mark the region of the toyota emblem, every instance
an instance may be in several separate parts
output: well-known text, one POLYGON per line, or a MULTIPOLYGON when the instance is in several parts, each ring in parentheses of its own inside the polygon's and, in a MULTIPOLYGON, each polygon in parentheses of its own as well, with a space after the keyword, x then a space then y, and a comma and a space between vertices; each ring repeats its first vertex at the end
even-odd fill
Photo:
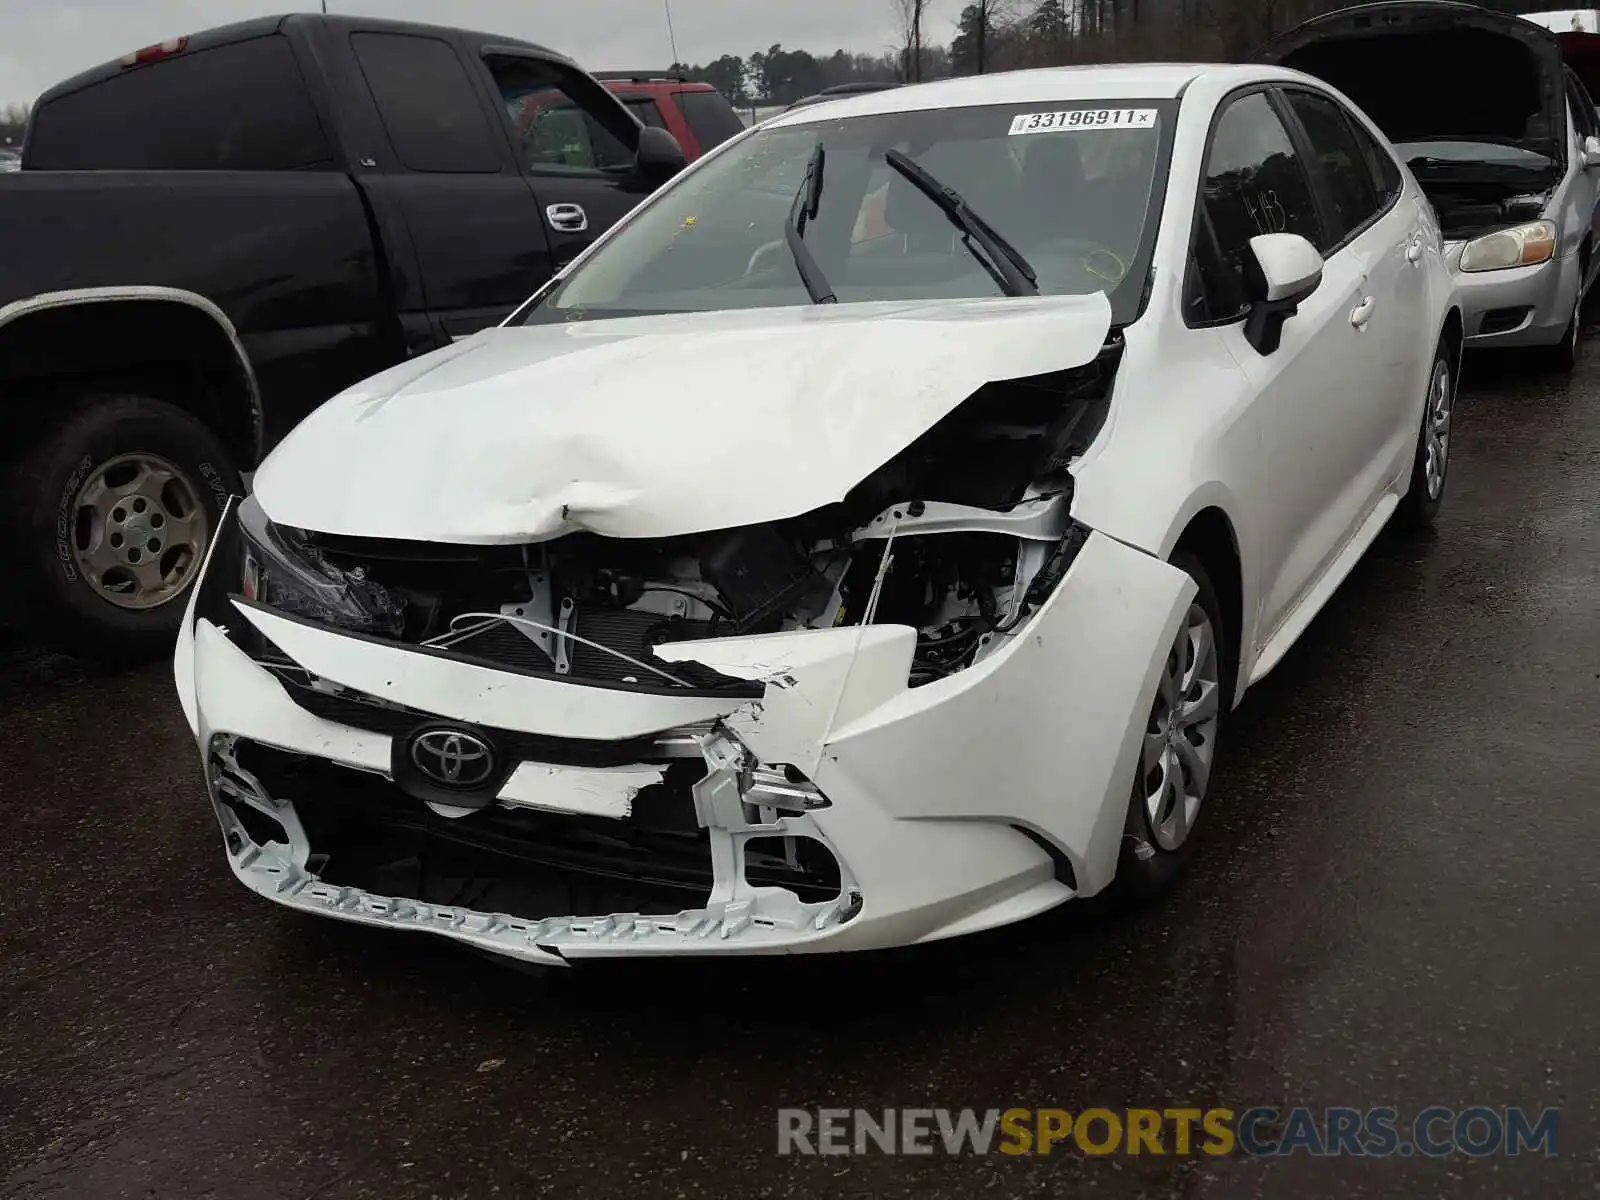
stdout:
POLYGON ((434 783, 450 788, 469 789, 478 787, 490 779, 495 769, 495 755, 489 744, 475 734, 455 729, 429 729, 418 733, 412 740, 410 750, 411 761, 422 775, 434 783))

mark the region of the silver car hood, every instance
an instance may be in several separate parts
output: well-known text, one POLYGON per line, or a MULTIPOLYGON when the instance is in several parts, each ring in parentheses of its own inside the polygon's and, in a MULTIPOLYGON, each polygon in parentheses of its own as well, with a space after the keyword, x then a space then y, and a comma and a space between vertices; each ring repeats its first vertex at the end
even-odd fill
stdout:
POLYGON ((582 529, 613 537, 664 537, 790 518, 836 501, 986 383, 1068 369, 1092 361, 1107 337, 1112 313, 1103 294, 1084 296, 870 303, 641 317, 491 330, 378 375, 327 402, 293 431, 256 472, 254 491, 267 516, 282 525, 344 535, 475 544, 539 541, 582 529))

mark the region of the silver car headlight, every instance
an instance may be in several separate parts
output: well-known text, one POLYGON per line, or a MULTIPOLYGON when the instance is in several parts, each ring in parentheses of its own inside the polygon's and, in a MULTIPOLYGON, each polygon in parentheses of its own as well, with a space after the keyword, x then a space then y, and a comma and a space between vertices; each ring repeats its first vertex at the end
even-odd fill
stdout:
POLYGON ((1557 229, 1552 221, 1538 220, 1485 235, 1468 243, 1461 254, 1460 269, 1464 272, 1483 272, 1541 263, 1553 258, 1556 249, 1557 229))
POLYGON ((364 576, 363 571, 340 568, 293 531, 272 524, 253 496, 240 503, 237 523, 242 541, 240 590, 245 598, 283 612, 354 632, 397 637, 404 627, 405 599, 364 576))

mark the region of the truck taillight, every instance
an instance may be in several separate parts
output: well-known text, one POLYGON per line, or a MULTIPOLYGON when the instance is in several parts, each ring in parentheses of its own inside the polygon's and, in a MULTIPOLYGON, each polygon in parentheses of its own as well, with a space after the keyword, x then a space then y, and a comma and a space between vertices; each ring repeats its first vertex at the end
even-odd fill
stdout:
POLYGON ((124 56, 120 60, 122 67, 127 68, 157 61, 180 54, 186 50, 189 41, 188 37, 182 37, 146 47, 124 56))

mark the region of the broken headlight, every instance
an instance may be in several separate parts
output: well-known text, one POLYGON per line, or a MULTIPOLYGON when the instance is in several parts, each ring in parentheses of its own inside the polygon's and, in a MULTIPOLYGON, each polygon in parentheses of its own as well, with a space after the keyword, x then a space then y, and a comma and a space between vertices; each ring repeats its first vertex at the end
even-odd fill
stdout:
POLYGON ((1555 224, 1547 220, 1538 220, 1492 233, 1469 242, 1463 250, 1459 268, 1464 272, 1482 272, 1540 263, 1552 258, 1555 251, 1557 232, 1555 224))
POLYGON ((405 602, 380 584, 366 578, 361 569, 346 569, 333 563, 291 531, 272 524, 253 496, 239 506, 238 524, 242 541, 240 589, 245 598, 289 614, 354 632, 398 636, 403 628, 405 602))

